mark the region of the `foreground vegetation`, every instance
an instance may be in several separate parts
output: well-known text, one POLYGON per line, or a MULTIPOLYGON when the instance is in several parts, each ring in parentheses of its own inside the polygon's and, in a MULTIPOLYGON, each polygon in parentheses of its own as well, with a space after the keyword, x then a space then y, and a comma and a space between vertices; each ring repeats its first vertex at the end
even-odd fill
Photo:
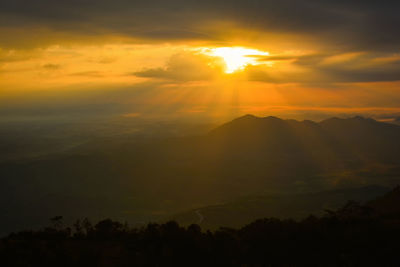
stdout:
MULTIPOLYGON (((173 221, 162 224, 150 224, 142 228, 131 228, 126 224, 108 219, 101 221, 94 225, 88 220, 77 221, 72 228, 62 226, 62 216, 52 218, 52 226, 39 231, 25 231, 11 234, 0 241, 0 256, 3 266, 399 266, 398 252, 400 248, 400 216, 396 213, 381 213, 368 206, 359 205, 353 201, 336 211, 326 211, 326 215, 319 217, 310 216, 302 221, 282 220, 272 218, 260 219, 240 229, 221 228, 214 232, 202 231, 199 225, 194 224, 183 228, 173 221)), ((376 203, 384 203, 387 199, 376 203)))

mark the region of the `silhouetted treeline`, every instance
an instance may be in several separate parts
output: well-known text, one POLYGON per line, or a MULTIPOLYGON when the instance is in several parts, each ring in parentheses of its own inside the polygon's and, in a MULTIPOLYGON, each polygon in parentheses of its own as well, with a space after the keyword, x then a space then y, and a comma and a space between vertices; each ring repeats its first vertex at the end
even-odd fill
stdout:
POLYGON ((194 224, 183 228, 173 221, 162 224, 150 224, 142 228, 132 228, 125 224, 108 219, 93 224, 88 220, 77 221, 72 227, 63 227, 61 216, 53 217, 52 226, 39 231, 25 231, 11 234, 0 242, 0 257, 2 266, 398 266, 400 262, 398 254, 400 247, 400 216, 386 216, 378 214, 370 208, 350 202, 337 211, 327 211, 326 216, 319 218, 312 216, 298 222, 291 220, 281 220, 272 218, 260 219, 240 229, 222 228, 214 232, 202 231, 199 225, 194 224))

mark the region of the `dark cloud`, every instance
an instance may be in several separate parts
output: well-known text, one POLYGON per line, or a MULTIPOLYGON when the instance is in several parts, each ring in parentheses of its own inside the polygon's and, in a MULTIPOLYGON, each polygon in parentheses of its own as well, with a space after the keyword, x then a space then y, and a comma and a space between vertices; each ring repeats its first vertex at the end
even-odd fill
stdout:
MULTIPOLYGON (((398 32, 400 25, 400 1, 320 0, 272 0, 268 1, 252 0, 233 0, 227 1, 205 0, 201 1, 193 0, 157 0, 139 1, 117 0, 113 1, 105 0, 61 0, 57 1, 49 0, 2 0, 0 4, 0 27, 7 28, 29 27, 76 33, 86 36, 93 36, 109 34, 121 35, 136 38, 143 38, 156 41, 196 39, 203 40, 222 40, 220 35, 224 28, 216 29, 220 23, 231 23, 235 26, 267 33, 277 33, 299 35, 324 43, 341 50, 345 49, 362 50, 393 50, 398 49, 400 42, 400 36, 398 32)), ((13 38, 16 42, 23 37, 13 35, 10 40, 1 41, 0 45, 13 45, 13 38)))
POLYGON ((400 61, 396 61, 389 64, 378 66, 371 66, 362 68, 348 69, 344 66, 339 65, 331 67, 321 67, 317 70, 331 76, 332 80, 336 82, 377 82, 396 81, 400 81, 400 61))
MULTIPOLYGON (((400 81, 400 59, 399 55, 387 53, 348 53, 342 54, 313 54, 301 56, 289 56, 286 58, 293 60, 293 65, 299 67, 299 69, 285 69, 280 71, 275 70, 269 71, 263 65, 255 66, 248 66, 246 70, 250 80, 261 81, 273 83, 338 83, 361 82, 375 82, 400 81)), ((268 57, 263 57, 261 61, 268 61, 268 57)), ((278 56, 278 61, 282 58, 278 56)))
POLYGON ((320 74, 327 79, 336 82, 371 82, 394 81, 400 80, 400 59, 398 55, 387 53, 370 53, 366 54, 362 54, 348 55, 344 54, 342 59, 336 62, 332 55, 312 55, 300 57, 296 60, 295 64, 306 67, 320 74))
POLYGON ((81 71, 83 72, 78 72, 70 74, 72 76, 78 76, 87 77, 98 78, 103 77, 106 75, 102 72, 98 71, 81 71))
POLYGON ((43 65, 43 68, 47 70, 59 70, 61 67, 61 65, 57 64, 49 64, 51 63, 43 65))

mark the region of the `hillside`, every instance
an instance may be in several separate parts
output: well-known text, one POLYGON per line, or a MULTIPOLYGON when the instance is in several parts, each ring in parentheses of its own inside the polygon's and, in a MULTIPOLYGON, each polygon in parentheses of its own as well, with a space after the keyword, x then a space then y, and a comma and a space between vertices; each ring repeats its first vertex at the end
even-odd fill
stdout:
MULTIPOLYGON (((189 225, 195 223, 199 225, 204 229, 217 229, 220 227, 229 227, 238 228, 260 218, 271 217, 282 219, 290 218, 297 220, 303 220, 311 214, 318 216, 323 216, 326 209, 335 210, 343 206, 348 200, 364 203, 377 199, 389 191, 388 188, 377 186, 367 186, 358 188, 344 189, 325 191, 312 193, 292 194, 281 194, 258 196, 251 196, 240 198, 230 202, 216 205, 202 207, 189 211, 177 214, 168 218, 177 222, 183 225, 189 225)), ((385 207, 390 206, 386 202, 381 205, 385 207)))

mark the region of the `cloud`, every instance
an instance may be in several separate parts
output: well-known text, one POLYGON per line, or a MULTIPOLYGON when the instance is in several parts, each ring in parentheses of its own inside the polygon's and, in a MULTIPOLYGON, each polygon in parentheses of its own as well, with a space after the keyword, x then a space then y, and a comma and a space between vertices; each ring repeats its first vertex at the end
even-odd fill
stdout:
POLYGON ((283 61, 297 59, 299 58, 297 56, 289 55, 283 55, 265 56, 260 56, 256 55, 254 56, 250 56, 257 59, 257 61, 262 62, 279 61, 283 61))
MULTIPOLYGON (((280 69, 276 69, 272 68, 268 69, 262 66, 249 66, 245 69, 250 80, 274 83, 347 83, 370 82, 387 82, 400 80, 400 55, 391 53, 348 53, 326 54, 311 54, 299 56, 286 56, 287 60, 292 60, 280 69)), ((286 58, 278 56, 277 62, 286 58)), ((259 60, 268 61, 268 57, 264 57, 259 60)), ((274 56, 272 60, 275 61, 274 56)))
POLYGON ((69 75, 72 76, 76 76, 89 77, 98 78, 103 77, 106 75, 102 72, 98 71, 83 71, 81 72, 76 72, 69 75))
POLYGON ((337 82, 375 82, 396 81, 400 80, 400 56, 395 54, 371 53, 348 53, 346 54, 342 54, 330 56, 318 56, 298 59, 295 64, 306 66, 312 70, 319 73, 328 79, 337 82))
POLYGON ((113 63, 117 61, 117 58, 116 57, 106 56, 100 56, 102 57, 94 58, 90 58, 88 61, 92 63, 105 64, 109 64, 113 63))
POLYGON ((132 73, 134 75, 138 77, 151 78, 179 81, 183 82, 188 81, 195 81, 210 80, 214 78, 223 71, 223 66, 219 58, 211 57, 197 53, 183 52, 174 55, 169 59, 164 67, 143 69, 143 70, 132 73))
MULTIPOLYGON (((254 81, 270 83, 289 83, 312 84, 320 84, 330 88, 329 84, 346 83, 373 82, 387 82, 400 80, 400 55, 391 53, 341 52, 336 53, 316 53, 301 55, 290 54, 263 56, 256 56, 258 61, 266 64, 254 65, 248 65, 242 72, 231 75, 233 78, 254 81)), ((152 68, 143 69, 132 74, 138 77, 185 82, 192 81, 212 80, 223 73, 224 64, 220 58, 208 56, 197 53, 186 53, 177 53, 169 59, 164 67, 152 68)))
POLYGON ((43 67, 44 69, 49 70, 59 70, 61 67, 62 66, 58 64, 54 64, 48 63, 50 64, 44 64, 43 67))
POLYGON ((400 3, 396 1, 318 0, 272 0, 268 1, 250 0, 246 1, 238 0, 221 1, 209 0, 198 1, 194 0, 159 0, 139 1, 117 0, 113 1, 103 0, 61 0, 57 1, 49 0, 5 0, 0 2, 0 29, 15 31, 5 39, 3 37, 0 45, 11 46, 23 45, 28 40, 32 45, 33 39, 23 38, 31 33, 26 29, 33 29, 47 36, 37 41, 36 45, 44 44, 58 38, 68 39, 71 35, 91 37, 113 35, 158 42, 178 40, 205 40, 219 42, 229 41, 224 37, 227 32, 237 29, 251 30, 263 34, 299 35, 330 47, 342 50, 371 50, 375 51, 396 50, 400 43, 398 32, 400 21, 398 14, 400 3))
POLYGON ((28 52, 24 52, 12 50, 8 50, 2 49, 0 47, 0 63, 8 63, 13 62, 24 61, 29 59, 33 57, 32 53, 28 52))

